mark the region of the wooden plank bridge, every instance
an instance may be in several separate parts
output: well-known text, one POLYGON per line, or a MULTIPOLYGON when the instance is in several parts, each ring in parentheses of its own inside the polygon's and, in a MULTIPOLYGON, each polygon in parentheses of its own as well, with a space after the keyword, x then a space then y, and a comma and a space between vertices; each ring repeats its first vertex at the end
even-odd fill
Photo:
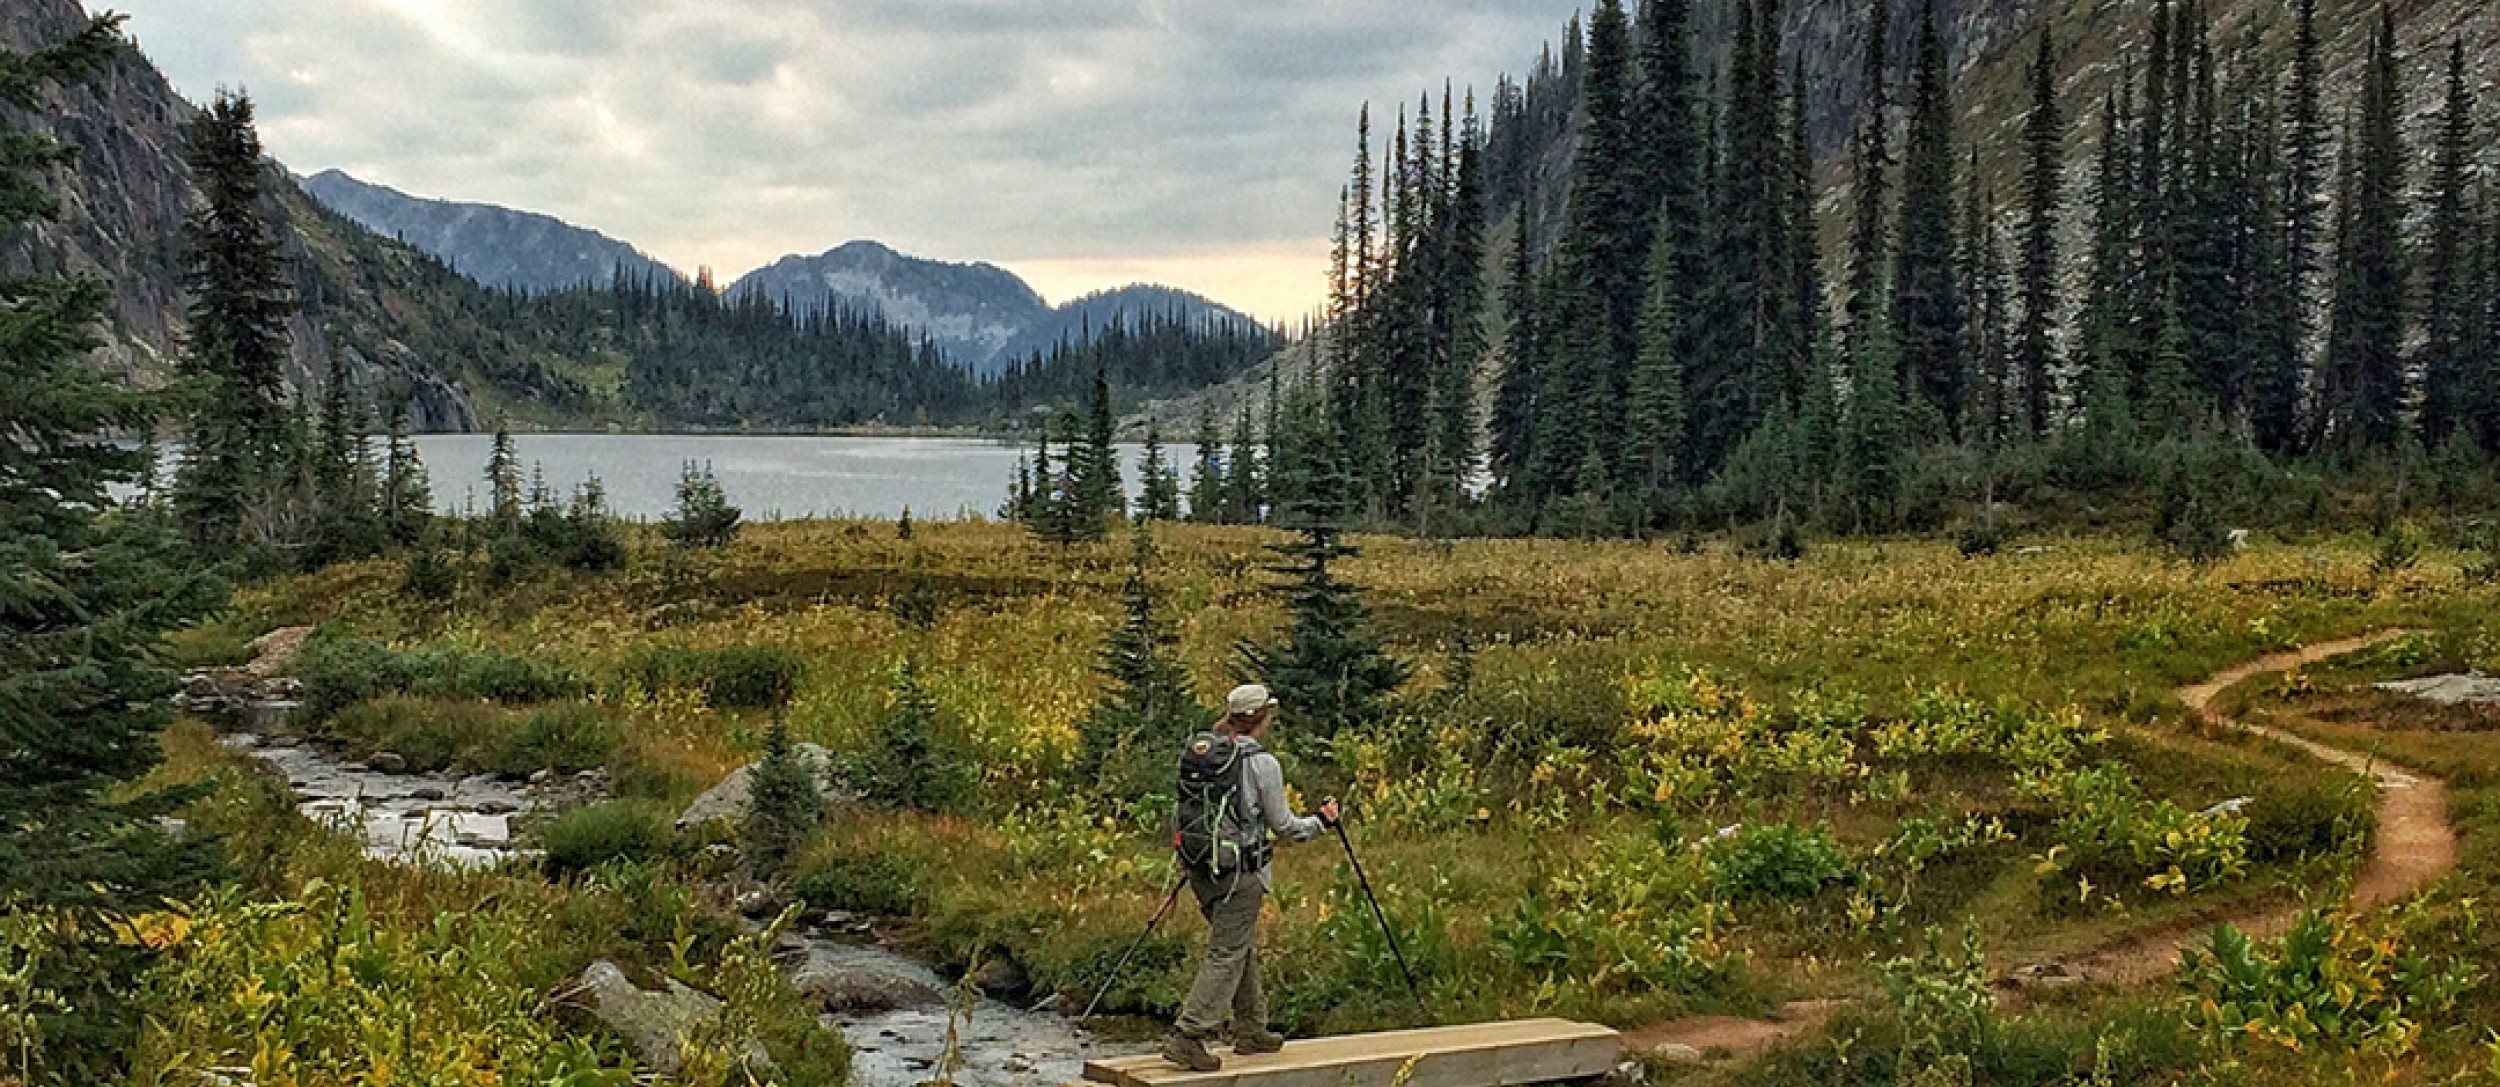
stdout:
POLYGON ((1516 1087, 1604 1076, 1616 1069, 1622 1044, 1616 1031, 1605 1027, 1552 1018, 1289 1041, 1281 1052, 1247 1056, 1217 1049, 1224 1068, 1215 1072, 1193 1074, 1152 1055, 1091 1062, 1084 1067, 1085 1080, 1114 1087, 1393 1087, 1516 1087))

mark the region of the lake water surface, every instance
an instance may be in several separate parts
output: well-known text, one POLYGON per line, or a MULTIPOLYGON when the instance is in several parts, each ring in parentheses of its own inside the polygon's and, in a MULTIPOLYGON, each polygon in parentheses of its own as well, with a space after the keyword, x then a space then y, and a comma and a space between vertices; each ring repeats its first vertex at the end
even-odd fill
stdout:
MULTIPOLYGON (((612 508, 625 517, 658 520, 669 514, 684 464, 708 463, 730 499, 751 520, 839 517, 895 518, 907 507, 918 520, 993 517, 1005 499, 1019 456, 1029 457, 1034 446, 981 439, 896 437, 694 435, 515 434, 525 487, 534 467, 558 496, 567 496, 593 473, 601 480, 612 508)), ((414 439, 430 477, 437 506, 446 513, 485 503, 484 467, 490 451, 491 435, 422 435, 414 439)), ((1133 499, 1140 488, 1141 445, 1123 445, 1123 479, 1133 499)), ((1166 455, 1187 478, 1194 445, 1167 445, 1166 455)))

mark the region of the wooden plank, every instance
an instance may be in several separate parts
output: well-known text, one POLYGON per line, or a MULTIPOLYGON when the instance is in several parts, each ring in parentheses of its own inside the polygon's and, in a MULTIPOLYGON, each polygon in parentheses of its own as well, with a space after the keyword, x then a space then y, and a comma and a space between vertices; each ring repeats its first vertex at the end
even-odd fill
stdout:
POLYGON ((1538 1019, 1292 1041, 1279 1053, 1244 1056, 1218 1049, 1225 1067, 1213 1073, 1190 1073, 1152 1055, 1087 1063, 1085 1079, 1114 1087, 1387 1087, 1403 1078, 1404 1087, 1508 1087, 1598 1076, 1612 1071, 1620 1057, 1620 1038, 1611 1028, 1554 1019, 1538 1019))

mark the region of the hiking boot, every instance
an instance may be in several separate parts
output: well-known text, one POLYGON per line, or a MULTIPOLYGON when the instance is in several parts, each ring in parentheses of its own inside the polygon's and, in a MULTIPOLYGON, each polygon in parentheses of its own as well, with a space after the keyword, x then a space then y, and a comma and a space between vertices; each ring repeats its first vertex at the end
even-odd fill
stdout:
POLYGON ((1206 1048, 1202 1040, 1176 1032, 1168 1038, 1161 1048, 1161 1056, 1169 1062, 1187 1071, 1203 1073, 1219 1071, 1222 1062, 1206 1048))
POLYGON ((1285 1044, 1285 1037, 1279 1033, 1262 1028, 1236 1029, 1233 1038, 1235 1052, 1240 1055, 1266 1054, 1279 1052, 1285 1044))

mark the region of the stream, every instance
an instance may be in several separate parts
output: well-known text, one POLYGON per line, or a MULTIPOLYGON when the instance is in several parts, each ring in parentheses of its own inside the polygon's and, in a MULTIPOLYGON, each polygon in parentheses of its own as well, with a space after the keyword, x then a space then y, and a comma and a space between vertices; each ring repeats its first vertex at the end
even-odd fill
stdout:
MULTIPOLYGON (((250 731, 225 734, 225 745, 249 753, 286 777, 304 812, 327 825, 361 837, 370 856, 406 863, 489 866, 531 855, 517 845, 513 817, 551 808, 581 792, 573 780, 521 784, 495 777, 386 772, 346 761, 307 743, 250 731)), ((975 1005, 968 1024, 958 1022, 960 1066, 952 1078, 957 1087, 1034 1087, 1078 1081, 1086 1059, 1142 1052, 1146 1046, 1100 1043, 1060 1014, 1028 1011, 988 998, 975 1005)), ((912 1006, 857 1014, 827 1014, 823 1021, 840 1029, 855 1048, 852 1083, 861 1087, 915 1087, 932 1079, 946 1050, 951 1016, 941 1000, 924 1000, 912 1006)), ((949 986, 926 966, 892 950, 818 929, 799 934, 797 950, 786 956, 792 971, 811 969, 900 980, 904 989, 936 996, 949 986)))

